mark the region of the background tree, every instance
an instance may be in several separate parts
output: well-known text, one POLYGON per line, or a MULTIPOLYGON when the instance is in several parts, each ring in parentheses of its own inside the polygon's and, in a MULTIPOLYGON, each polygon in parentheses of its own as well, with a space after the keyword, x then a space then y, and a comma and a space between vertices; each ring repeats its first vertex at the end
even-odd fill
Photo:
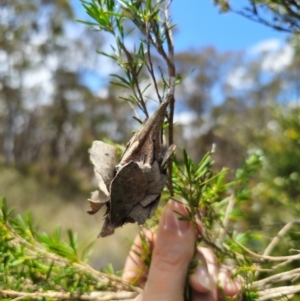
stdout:
MULTIPOLYGON (((83 156, 77 153, 81 149, 85 159, 88 147, 84 140, 93 135, 112 137, 117 141, 121 141, 123 135, 127 136, 125 116, 126 107, 121 105, 115 106, 117 102, 112 92, 103 97, 97 97, 83 81, 86 71, 93 65, 100 63, 96 53, 88 54, 89 61, 83 60, 90 46, 96 49, 100 46, 99 39, 93 40, 93 34, 81 39, 84 29, 77 24, 78 34, 74 28, 74 17, 72 9, 69 3, 65 1, 50 2, 40 1, 33 2, 27 1, 10 1, 0 3, 1 19, 0 23, 1 41, 0 45, 2 67, 0 76, 1 80, 0 102, 4 108, 0 118, 3 161, 7 164, 13 163, 24 171, 26 170, 40 179, 45 179, 46 185, 52 184, 58 187, 63 182, 62 188, 74 189, 81 186, 76 180, 76 173, 83 165, 78 159, 83 156), (78 157, 71 158, 75 151, 78 157), (66 182, 72 183, 72 188, 66 182), (117 117, 120 123, 115 122, 117 117)), ((99 82, 96 87, 101 87, 99 82)))
POLYGON ((298 1, 288 0, 273 0, 269 1, 253 0, 246 1, 247 5, 241 8, 239 4, 232 5, 230 1, 224 0, 214 0, 214 3, 220 7, 223 12, 231 11, 239 14, 249 19, 263 24, 267 26, 272 27, 277 30, 289 32, 294 33, 299 33, 300 27, 300 5, 298 1))
MULTIPOLYGON (((99 84, 92 81, 88 83, 91 66, 106 69, 110 65, 98 60, 99 55, 94 55, 94 50, 107 51, 106 40, 99 32, 75 35, 68 25, 72 21, 72 9, 67 2, 52 3, 41 1, 33 4, 29 1, 20 3, 9 1, 1 4, 0 32, 1 38, 1 78, 0 105, 0 130, 2 149, 0 191, 8 196, 9 204, 17 206, 18 213, 23 208, 32 210, 35 219, 43 218, 48 223, 39 223, 43 231, 52 220, 55 225, 64 221, 64 225, 78 231, 81 237, 87 237, 101 221, 91 221, 83 213, 86 209, 84 202, 92 185, 90 180, 92 171, 87 152, 92 140, 108 138, 117 143, 126 142, 138 125, 132 118, 132 107, 119 98, 119 94, 128 99, 127 88, 107 88, 107 82, 98 77, 99 84), (20 19, 14 20, 12 12, 20 14, 20 19), (42 74, 47 74, 42 82, 36 80, 42 78, 42 74), (72 216, 73 224, 65 215, 72 216)), ((220 213, 224 214, 224 204, 233 199, 236 206, 226 226, 230 233, 243 232, 242 243, 253 251, 262 252, 266 250, 280 256, 290 254, 290 250, 299 249, 297 228, 291 228, 278 246, 266 249, 272 239, 283 225, 296 227, 298 212, 298 150, 299 98, 299 40, 296 34, 289 39, 294 59, 279 70, 266 69, 266 62, 272 55, 266 52, 251 60, 243 53, 222 53, 212 48, 176 53, 178 80, 183 80, 177 91, 177 111, 174 117, 179 119, 174 126, 176 145, 186 147, 190 157, 197 163, 216 144, 214 158, 216 162, 211 172, 219 172, 223 166, 232 168, 223 178, 218 178, 226 187, 216 185, 217 194, 209 195, 210 199, 225 201, 215 204, 220 213), (248 234, 244 229, 252 229, 248 234)), ((112 259, 118 269, 122 267, 122 259, 112 258, 111 250, 103 251, 98 240, 95 246, 97 253, 90 261, 95 267, 102 267, 112 259)), ((297 273, 295 262, 288 262, 273 273, 283 276, 282 271, 291 271, 279 289, 283 293, 283 284, 290 284, 297 273)), ((33 237, 53 251, 56 243, 61 246, 57 233, 47 240, 33 231, 33 237)), ((272 282, 267 273, 257 272, 256 278, 264 280, 263 284, 254 282, 254 286, 263 291, 265 283, 277 286, 277 282, 272 282)), ((12 250, 16 260, 6 271, 17 273, 19 259, 27 257, 16 248, 12 250)), ((183 168, 200 168, 197 164, 193 167, 190 159, 183 156, 178 155, 178 167, 183 168)), ((121 249, 126 251, 124 241, 128 234, 121 234, 116 241, 109 241, 110 249, 122 245, 121 249)), ((15 222, 17 234, 25 235, 33 227, 15 222)), ((141 74, 143 88, 147 86, 150 80, 144 69, 141 74)), ((153 53, 156 66, 161 66, 162 62, 157 53, 153 53)), ((263 262, 256 257, 258 263, 269 269, 273 264, 263 262)), ((156 98, 155 89, 147 91, 149 98, 156 98)), ((38 258, 38 249, 33 261, 27 261, 29 269, 38 258)), ((188 182, 177 175, 178 182, 183 187, 188 182)), ((69 264, 74 258, 74 253, 68 252, 69 264)), ((141 34, 133 32, 133 40, 138 40, 141 34)), ((158 83, 159 90, 165 85, 162 78, 158 83)), ((46 273, 37 268, 35 276, 46 273)), ((165 67, 156 70, 156 74, 166 71, 165 67)), ((46 255, 45 264, 50 271, 49 261, 46 255)), ((137 109, 136 112, 142 120, 142 111, 137 109)), ((116 76, 125 75, 113 69, 116 76)), ((2 248, 15 248, 6 243, 2 248)), ((60 254, 67 248, 63 243, 60 254)), ((218 215, 209 215, 218 221, 218 215)), ((134 54, 136 49, 130 49, 130 54, 134 54)), ((257 8, 268 9, 257 4, 257 8)), ((127 22, 125 29, 131 28, 127 22)))

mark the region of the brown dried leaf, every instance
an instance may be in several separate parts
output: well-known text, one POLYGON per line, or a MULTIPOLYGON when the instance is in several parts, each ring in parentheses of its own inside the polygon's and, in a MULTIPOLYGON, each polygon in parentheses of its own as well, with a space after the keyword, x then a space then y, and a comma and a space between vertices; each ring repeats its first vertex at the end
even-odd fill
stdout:
POLYGON ((116 227, 110 223, 110 219, 109 218, 105 218, 103 226, 101 231, 98 236, 99 237, 105 237, 113 234, 116 227))
POLYGON ((156 209, 159 202, 159 195, 152 203, 145 207, 140 203, 136 204, 129 213, 128 216, 134 220, 140 225, 144 224, 147 218, 148 219, 153 214, 156 209))
POLYGON ((157 197, 160 197, 160 194, 147 194, 141 202, 140 202, 143 207, 146 207, 147 206, 157 199, 157 197))
POLYGON ((126 217, 134 205, 140 202, 145 196, 148 189, 148 184, 145 176, 142 171, 139 167, 138 164, 132 161, 121 168, 112 182, 111 187, 111 198, 110 219, 112 224, 117 224, 126 217))
POLYGON ((161 164, 162 169, 166 163, 175 150, 176 149, 176 145, 173 144, 169 146, 164 155, 163 160, 161 164))
POLYGON ((162 126, 168 104, 167 102, 163 102, 155 113, 145 122, 137 133, 132 137, 127 146, 121 159, 120 165, 126 164, 131 161, 137 162, 141 162, 152 165, 155 160, 160 162, 162 158, 161 138, 162 126))
POLYGON ((108 190, 110 186, 110 184, 114 176, 116 163, 116 151, 115 147, 112 146, 101 141, 94 141, 91 149, 90 150, 90 158, 95 167, 96 171, 100 174, 108 190))
MULTIPOLYGON (((115 228, 119 227, 128 222, 138 222, 138 224, 143 224, 147 218, 151 217, 159 203, 160 196, 167 179, 164 166, 175 149, 174 144, 166 150, 162 143, 162 126, 166 113, 168 101, 162 103, 156 112, 147 120, 136 134, 131 139, 128 143, 117 169, 115 169, 115 158, 116 156, 114 148, 100 141, 94 142, 91 152, 91 159, 96 168, 95 172, 99 182, 100 193, 103 200, 108 196, 110 190, 110 201, 106 203, 107 207, 104 224, 101 232, 99 235, 103 237, 113 234, 115 228), (117 173, 113 179, 115 170, 117 173)), ((94 205, 96 210, 100 205, 94 205)))
POLYGON ((100 191, 99 199, 108 201, 110 196, 109 192, 105 183, 102 177, 97 171, 95 167, 94 168, 94 173, 96 178, 98 182, 98 184, 100 191))
POLYGON ((161 192, 162 191, 167 179, 167 177, 165 174, 161 174, 159 167, 157 162, 155 161, 152 166, 151 168, 152 180, 148 182, 149 188, 148 194, 160 194, 161 192))
POLYGON ((100 210, 104 204, 106 204, 108 200, 105 201, 101 200, 99 191, 98 190, 91 192, 91 197, 88 201, 91 209, 87 211, 90 214, 94 214, 100 210))

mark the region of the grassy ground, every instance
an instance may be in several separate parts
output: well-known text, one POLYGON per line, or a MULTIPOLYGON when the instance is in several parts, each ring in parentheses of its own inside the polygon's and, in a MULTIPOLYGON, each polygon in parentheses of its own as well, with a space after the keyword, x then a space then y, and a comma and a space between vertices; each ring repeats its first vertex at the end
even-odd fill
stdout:
POLYGON ((40 184, 34 179, 23 176, 19 172, 12 168, 0 167, 0 196, 6 196, 7 203, 10 208, 15 207, 15 214, 19 214, 24 215, 25 212, 30 211, 34 221, 38 222, 38 227, 40 231, 50 233, 60 226, 63 236, 66 237, 67 229, 72 229, 74 233, 78 233, 78 238, 79 244, 87 244, 92 241, 95 241, 93 254, 91 257, 90 264, 97 269, 106 267, 109 263, 113 264, 115 270, 121 270, 132 240, 138 232, 138 226, 129 224, 117 230, 114 235, 106 238, 96 238, 102 226, 102 219, 103 211, 93 216, 87 215, 88 204, 85 200, 90 196, 75 196, 68 200, 64 199, 55 191, 40 184))

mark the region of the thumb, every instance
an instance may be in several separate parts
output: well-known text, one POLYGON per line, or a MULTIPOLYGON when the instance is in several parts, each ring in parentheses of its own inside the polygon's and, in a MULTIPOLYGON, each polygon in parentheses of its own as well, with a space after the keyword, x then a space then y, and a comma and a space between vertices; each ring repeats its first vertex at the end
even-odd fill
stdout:
POLYGON ((180 214, 188 217, 188 213, 184 205, 174 201, 169 201, 163 212, 160 222, 157 234, 157 239, 153 251, 148 277, 141 300, 148 300, 181 301, 183 300, 187 271, 190 262, 194 253, 195 233, 190 222, 179 220, 180 214))

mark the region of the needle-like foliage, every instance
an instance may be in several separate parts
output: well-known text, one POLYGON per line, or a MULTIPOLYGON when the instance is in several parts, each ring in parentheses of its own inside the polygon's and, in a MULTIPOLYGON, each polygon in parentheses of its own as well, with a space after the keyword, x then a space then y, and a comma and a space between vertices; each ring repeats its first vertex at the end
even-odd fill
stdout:
MULTIPOLYGON (((240 168, 234 172, 225 168, 219 171, 214 170, 213 152, 207 153, 199 163, 195 163, 184 150, 182 156, 178 153, 168 165, 169 180, 164 193, 164 200, 172 198, 176 201, 184 203, 189 213, 188 217, 179 216, 180 219, 188 220, 199 230, 199 236, 195 245, 203 245, 213 249, 219 264, 230 264, 234 266, 232 278, 240 276, 244 279, 243 295, 246 300, 267 300, 294 295, 300 292, 299 276, 300 270, 292 264, 300 260, 299 250, 293 249, 294 243, 299 236, 295 234, 293 239, 287 242, 284 255, 270 255, 278 246, 282 247, 286 233, 300 222, 294 221, 283 226, 281 230, 272 237, 266 238, 251 228, 246 209, 253 197, 252 179, 263 164, 263 158, 259 152, 251 151, 240 168), (289 246, 293 253, 287 253, 289 246)), ((68 234, 69 242, 62 241, 59 229, 50 235, 37 232, 30 215, 12 217, 12 211, 7 208, 6 201, 2 198, 0 220, 0 295, 4 300, 21 299, 52 300, 66 299, 81 300, 124 300, 134 298, 142 289, 123 282, 115 273, 111 265, 103 272, 96 271, 86 263, 90 248, 82 249, 78 246, 76 236, 69 229, 68 234)), ((126 90, 126 94, 122 93, 122 99, 130 104, 133 109, 138 108, 145 116, 149 118, 149 100, 155 98, 156 102, 162 103, 167 93, 170 98, 168 112, 164 127, 169 145, 173 144, 173 123, 175 100, 175 86, 180 83, 181 77, 176 75, 172 29, 174 25, 171 21, 168 11, 170 3, 166 1, 100 0, 81 0, 82 4, 90 18, 90 21, 81 21, 94 29, 110 34, 113 38, 110 52, 98 51, 111 60, 120 68, 121 73, 113 74, 111 84, 126 90)), ((151 246, 147 241, 147 235, 141 235, 142 247, 139 253, 147 268, 151 262, 151 246)), ((159 220, 161 209, 156 214, 148 225, 155 227, 159 220)), ((190 270, 194 269, 197 263, 191 262, 190 270)), ((214 1, 223 3, 227 1, 214 1)))

